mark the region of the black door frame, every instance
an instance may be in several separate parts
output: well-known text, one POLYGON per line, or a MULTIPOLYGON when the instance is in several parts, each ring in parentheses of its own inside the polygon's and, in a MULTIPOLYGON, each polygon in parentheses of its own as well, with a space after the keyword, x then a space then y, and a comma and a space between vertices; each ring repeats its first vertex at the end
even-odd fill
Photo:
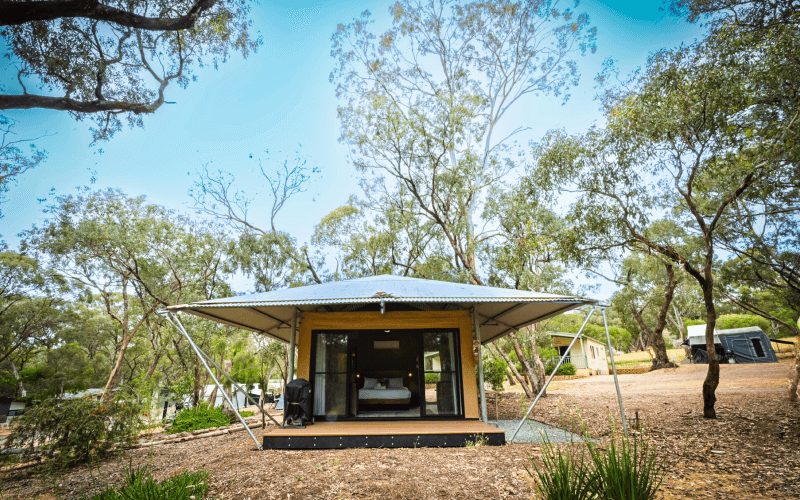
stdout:
MULTIPOLYGON (((460 328, 404 329, 391 329, 391 334, 396 332, 402 335, 415 334, 418 339, 418 364, 416 372, 419 381, 420 393, 420 417, 362 417, 352 416, 351 401, 351 388, 355 373, 354 368, 355 359, 354 343, 352 337, 352 333, 386 333, 385 329, 373 329, 318 329, 312 330, 309 366, 309 376, 311 385, 312 413, 316 387, 316 355, 318 338, 318 334, 343 334, 347 336, 347 353, 348 359, 346 377, 346 395, 345 414, 336 416, 330 420, 368 421, 373 420, 458 420, 465 419, 463 384, 463 369, 460 346, 460 328), (426 415, 425 408, 425 389, 424 344, 423 333, 452 332, 454 339, 455 362, 456 370, 456 394, 457 400, 455 404, 458 414, 452 415, 426 415)), ((327 415, 313 415, 314 420, 327 421, 327 415)))

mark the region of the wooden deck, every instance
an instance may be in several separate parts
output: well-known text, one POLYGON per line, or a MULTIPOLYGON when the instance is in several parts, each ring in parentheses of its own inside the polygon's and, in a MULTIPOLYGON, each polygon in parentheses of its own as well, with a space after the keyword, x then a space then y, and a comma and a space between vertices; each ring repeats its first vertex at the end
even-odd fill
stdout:
POLYGON ((299 449, 405 447, 442 447, 463 446, 469 441, 484 439, 487 445, 505 445, 505 432, 476 420, 438 421, 361 421, 319 422, 308 426, 304 429, 276 429, 263 435, 264 449, 299 449))

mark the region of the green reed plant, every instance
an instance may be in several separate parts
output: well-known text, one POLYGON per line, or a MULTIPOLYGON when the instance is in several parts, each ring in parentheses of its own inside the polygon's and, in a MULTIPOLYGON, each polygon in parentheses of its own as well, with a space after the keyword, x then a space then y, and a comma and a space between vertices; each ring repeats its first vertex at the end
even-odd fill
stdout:
POLYGON ((585 449, 573 442, 564 447, 555 447, 545 433, 541 432, 543 439, 542 452, 543 467, 538 466, 529 452, 528 457, 534 470, 533 472, 526 466, 526 470, 530 476, 536 479, 535 489, 538 496, 545 500, 586 500, 594 498, 594 486, 595 478, 593 468, 585 449))
POLYGON ((612 434, 611 438, 605 443, 605 449, 601 449, 596 443, 587 442, 587 448, 594 466, 594 481, 592 485, 598 500, 654 500, 665 475, 665 458, 660 458, 654 445, 647 437, 644 431, 632 432, 630 436, 612 434))
POLYGON ((585 444, 573 442, 556 448, 543 431, 542 466, 538 466, 532 456, 527 453, 534 472, 526 467, 528 474, 536 480, 535 490, 538 497, 547 500, 654 500, 665 475, 665 458, 660 458, 654 445, 644 431, 625 436, 616 431, 612 432, 610 438, 599 442, 592 439, 582 419, 581 426, 585 444))
POLYGON ((209 488, 207 481, 209 473, 205 471, 190 472, 186 471, 166 479, 160 483, 156 482, 152 476, 151 467, 139 467, 135 468, 130 464, 125 469, 125 485, 122 489, 109 488, 94 496, 89 500, 199 500, 205 496, 209 488))

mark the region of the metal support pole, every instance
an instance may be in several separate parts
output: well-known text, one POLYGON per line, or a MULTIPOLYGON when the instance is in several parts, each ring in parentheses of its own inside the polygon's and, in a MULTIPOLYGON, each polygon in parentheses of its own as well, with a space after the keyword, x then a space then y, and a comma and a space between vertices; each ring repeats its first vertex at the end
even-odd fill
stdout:
POLYGON ((611 358, 611 362, 616 389, 619 407, 625 436, 628 437, 628 433, 626 417, 624 411, 618 379, 612 347, 605 312, 605 307, 600 307, 603 319, 608 346, 609 354, 611 358))
POLYGON ((533 402, 526 412, 524 416, 515 430, 508 443, 513 443, 516 436, 530 413, 533 409, 555 375, 567 356, 570 354, 570 350, 581 335, 596 307, 594 305, 587 315, 582 325, 570 344, 568 348, 562 356, 549 377, 533 402))
POLYGON ((208 365, 198 346, 193 341, 178 318, 171 313, 167 313, 167 318, 185 337, 195 352, 216 385, 218 389, 222 392, 223 397, 231 407, 245 429, 256 444, 258 449, 263 450, 262 445, 258 441, 244 420, 239 413, 234 407, 226 392, 208 365))
POLYGON ((479 345, 478 350, 478 377, 480 396, 481 418, 484 423, 488 423, 484 378, 484 373, 482 357, 482 345, 480 335, 480 331, 477 319, 477 304, 473 304, 472 316, 473 322, 474 337, 478 342, 479 345))
POLYGON ((297 308, 295 307, 293 311, 292 324, 292 328, 290 344, 289 361, 287 380, 290 381, 294 380, 295 358, 296 335, 297 333, 297 308))
POLYGON ((241 392, 250 403, 258 408, 258 409, 278 426, 281 425, 259 404, 251 398, 249 394, 227 373, 207 354, 200 349, 201 354, 218 370, 229 380, 237 392, 241 392))

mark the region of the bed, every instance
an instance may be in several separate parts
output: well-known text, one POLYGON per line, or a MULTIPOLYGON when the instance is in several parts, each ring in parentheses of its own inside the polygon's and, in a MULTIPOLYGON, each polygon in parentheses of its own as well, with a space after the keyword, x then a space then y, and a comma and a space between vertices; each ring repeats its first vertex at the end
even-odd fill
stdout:
POLYGON ((364 376, 364 386, 358 390, 358 405, 410 405, 412 392, 404 386, 402 377, 390 377, 364 376))

